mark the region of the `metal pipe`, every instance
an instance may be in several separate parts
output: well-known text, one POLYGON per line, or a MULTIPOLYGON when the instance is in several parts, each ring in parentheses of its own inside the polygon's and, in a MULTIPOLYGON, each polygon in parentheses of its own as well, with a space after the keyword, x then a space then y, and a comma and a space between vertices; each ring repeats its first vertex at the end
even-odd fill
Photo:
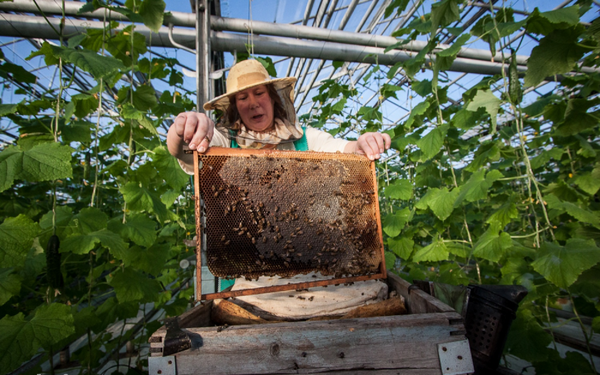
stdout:
POLYGON ((211 96, 209 81, 210 59, 211 52, 210 23, 210 13, 207 0, 196 0, 197 31, 196 44, 197 82, 197 112, 204 112, 202 106, 211 96))
MULTIPOLYGON (((357 32, 353 33, 340 30, 329 30, 317 27, 291 25, 257 21, 253 21, 253 34, 258 34, 327 41, 376 47, 387 47, 399 42, 396 38, 389 36, 365 34, 357 32)), ((211 29, 217 31, 230 31, 247 33, 247 20, 210 16, 211 29)), ((195 15, 181 12, 171 12, 171 16, 165 16, 165 23, 177 26, 195 27, 195 15)), ((0 10, 34 13, 39 13, 32 0, 24 0, 16 3, 6 2, 0 3, 0 10)), ((103 11, 99 10, 89 13, 77 14, 80 7, 80 3, 66 1, 65 6, 65 15, 92 18, 98 18, 103 16, 103 11)), ((493 57, 489 51, 469 48, 462 48, 458 56, 490 61, 493 57)), ((47 0, 41 0, 37 2, 44 12, 50 14, 61 14, 62 10, 59 3, 47 0)), ((419 51, 425 47, 427 43, 422 41, 413 41, 403 46, 404 50, 419 51)), ((118 12, 111 12, 109 19, 126 22, 131 22, 118 12)), ((375 0, 365 14, 359 26, 363 26, 374 7, 375 0)), ((516 60, 520 64, 526 64, 527 56, 518 55, 516 60)), ((494 61, 502 61, 502 53, 497 53, 494 57, 494 61)), ((317 18, 321 22, 325 11, 320 9, 317 18)), ((437 47, 441 50, 451 47, 450 45, 441 44, 437 47)), ((68 22, 83 22, 79 20, 67 19, 68 22)), ((135 30, 139 32, 142 25, 138 25, 135 30)), ((164 36, 168 38, 168 32, 164 36)))
MULTIPOLYGON (((413 58, 414 53, 398 50, 394 50, 383 54, 383 48, 356 46, 338 43, 308 41, 288 38, 279 38, 255 36, 255 53, 280 56, 289 56, 332 60, 373 63, 378 63, 384 65, 390 65, 413 58)), ((45 19, 32 17, 7 14, 0 15, 7 22, 0 22, 0 35, 20 37, 56 39, 58 37, 45 19)), ((501 72, 502 64, 493 62, 458 57, 448 70, 453 71, 486 74, 495 74, 501 72)), ((215 51, 222 51, 245 50, 246 36, 229 33, 214 32, 210 38, 215 51)), ((102 22, 68 19, 64 29, 64 34, 73 35, 84 32, 88 28, 102 28, 102 22)), ((180 45, 195 46, 195 30, 180 29, 174 29, 173 37, 180 45)), ((152 33, 152 46, 173 47, 168 37, 168 27, 161 27, 158 33, 152 33)), ((135 31, 149 37, 151 31, 146 26, 138 25, 135 31)), ((596 72, 600 70, 583 66, 582 71, 588 73, 596 72)), ((48 19, 56 28, 59 24, 60 19, 48 19)), ((522 72, 526 71, 526 66, 521 65, 517 68, 522 72)), ((124 29, 123 25, 116 29, 124 29)), ((427 57, 426 63, 430 61, 427 57)))

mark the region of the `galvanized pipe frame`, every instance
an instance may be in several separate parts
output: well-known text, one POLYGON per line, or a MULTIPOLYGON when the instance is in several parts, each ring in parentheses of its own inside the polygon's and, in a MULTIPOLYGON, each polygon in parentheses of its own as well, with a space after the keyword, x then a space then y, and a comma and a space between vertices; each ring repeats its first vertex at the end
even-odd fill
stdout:
MULTIPOLYGON (((335 42, 354 45, 361 45, 373 47, 387 47, 397 43, 398 39, 390 36, 376 35, 338 30, 330 30, 319 27, 314 27, 286 24, 278 24, 260 21, 252 21, 253 33, 275 36, 335 42)), ((248 20, 211 16, 210 24, 213 31, 227 31, 247 33, 248 20)), ((181 12, 171 12, 164 20, 166 25, 171 24, 175 26, 195 27, 195 15, 181 12)), ((0 10, 9 11, 37 13, 39 12, 32 0, 15 3, 5 2, 0 4, 0 10)), ((104 12, 100 10, 94 12, 78 14, 80 4, 68 0, 65 4, 65 15, 89 18, 103 18, 104 12)), ((458 56, 489 61, 493 59, 490 51, 467 48, 462 48, 458 56)), ((43 12, 50 14, 62 14, 62 10, 59 4, 48 0, 40 0, 38 3, 43 12)), ((417 52, 424 48, 427 42, 413 41, 403 46, 404 49, 417 52)), ((130 22, 125 16, 116 12, 110 12, 110 20, 130 22)), ((518 56, 516 61, 520 64, 525 64, 528 56, 518 56)), ((366 21, 367 15, 373 11, 375 1, 361 22, 361 27, 366 21)), ((502 55, 498 52, 493 58, 497 62, 502 60, 502 55)), ((437 47, 442 50, 451 46, 442 44, 437 47)), ((323 15, 317 19, 322 20, 323 15)))

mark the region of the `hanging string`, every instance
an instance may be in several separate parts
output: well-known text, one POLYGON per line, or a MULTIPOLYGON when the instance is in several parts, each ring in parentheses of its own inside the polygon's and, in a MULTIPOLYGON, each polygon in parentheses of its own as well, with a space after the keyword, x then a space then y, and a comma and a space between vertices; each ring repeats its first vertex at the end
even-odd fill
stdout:
POLYGON ((250 41, 251 51, 251 55, 254 56, 254 47, 253 30, 252 11, 252 1, 254 0, 249 0, 249 8, 250 28, 250 41))

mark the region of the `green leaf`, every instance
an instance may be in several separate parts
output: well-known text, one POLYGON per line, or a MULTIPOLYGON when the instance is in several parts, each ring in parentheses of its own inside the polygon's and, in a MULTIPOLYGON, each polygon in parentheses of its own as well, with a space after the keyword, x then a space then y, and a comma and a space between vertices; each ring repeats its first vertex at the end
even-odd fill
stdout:
POLYGON ((394 254, 386 251, 384 254, 385 256, 385 261, 386 269, 393 269, 394 265, 395 265, 396 257, 394 254))
POLYGON ((481 145, 475 153, 475 159, 464 169, 470 172, 475 172, 483 166, 490 161, 497 161, 500 157, 500 147, 501 143, 497 142, 489 142, 481 145))
POLYGON ((509 234, 505 232, 499 233, 499 226, 492 224, 484 234, 479 239, 475 245, 473 255, 490 261, 497 262, 503 257, 508 249, 512 248, 512 241, 509 234))
POLYGON ((91 233, 74 235, 66 238, 61 244, 60 252, 65 253, 70 252, 76 254, 88 254, 97 244, 101 244, 101 246, 109 249, 112 255, 119 259, 122 259, 123 254, 127 249, 127 245, 118 234, 106 229, 104 229, 91 233))
POLYGON ((449 256, 449 252, 444 242, 440 239, 437 239, 429 245, 425 247, 418 250, 413 257, 413 262, 429 261, 436 262, 444 260, 447 260, 449 256))
POLYGON ((143 20, 144 24, 154 32, 157 33, 162 25, 163 24, 164 12, 166 5, 163 0, 143 0, 139 7, 139 13, 143 20))
POLYGON ((445 124, 437 127, 432 130, 426 135, 417 141, 417 145, 421 150, 423 154, 424 161, 431 159, 434 156, 440 151, 448 128, 445 124))
POLYGON ((21 171, 22 159, 22 153, 18 147, 12 146, 7 146, 0 154, 0 192, 4 191, 12 186, 14 181, 17 177, 21 171))
POLYGON ((496 132, 497 116, 501 102, 492 92, 492 91, 488 89, 478 90, 477 93, 473 99, 468 105, 466 109, 470 111, 476 112, 480 108, 484 108, 490 115, 492 126, 492 134, 496 132))
POLYGON ((547 35, 556 29, 564 29, 570 26, 576 26, 579 22, 579 6, 575 5, 570 7, 567 7, 546 12, 540 12, 536 7, 526 20, 527 24, 526 28, 528 32, 533 33, 547 35))
POLYGON ((492 170, 484 177, 486 170, 480 170, 472 175, 465 185, 462 186, 459 194, 454 204, 456 208, 465 199, 470 202, 473 202, 478 200, 487 198, 487 192, 494 182, 495 181, 503 177, 502 173, 497 170, 492 170))
POLYGON ((46 181, 72 177, 71 154, 74 150, 70 147, 61 145, 58 143, 42 143, 23 153, 22 160, 22 168, 18 178, 24 179, 30 181, 46 181))
POLYGON ((4 117, 10 114, 15 114, 17 111, 18 106, 19 108, 19 103, 15 104, 0 104, 0 116, 4 117))
POLYGON ((72 96, 71 97, 72 103, 74 103, 75 108, 74 113, 77 117, 82 118, 93 112, 97 110, 99 101, 94 95, 84 94, 77 94, 72 96))
POLYGON ((125 254, 123 259, 125 265, 133 268, 137 270, 140 270, 155 276, 159 275, 163 271, 166 262, 169 256, 169 252, 171 245, 167 243, 168 244, 155 244, 145 249, 136 246, 129 249, 125 254))
POLYGON ((550 150, 544 150, 537 156, 531 159, 530 162, 532 169, 536 169, 546 165, 552 158, 559 161, 564 151, 559 148, 554 148, 550 150))
POLYGON ((162 202, 164 203, 167 208, 170 208, 181 194, 179 191, 171 190, 169 190, 164 193, 160 197, 162 202))
POLYGON ((460 20, 460 12, 457 0, 444 0, 431 4, 431 34, 435 34, 438 28, 447 26, 456 21, 460 20))
POLYGON ((338 69, 342 67, 344 63, 344 61, 332 61, 332 65, 334 69, 338 69))
POLYGON ((438 218, 443 221, 447 219, 450 215, 454 209, 454 203, 460 191, 459 189, 453 189, 451 192, 446 188, 439 189, 435 188, 431 188, 424 198, 422 199, 426 201, 427 206, 431 209, 438 218))
POLYGON ((519 214, 515 204, 511 202, 508 202, 503 205, 491 215, 485 222, 491 224, 495 222, 499 224, 500 227, 504 227, 514 219, 517 219, 519 216, 519 214))
POLYGON ((154 301, 158 296, 162 289, 162 288, 158 281, 128 267, 124 267, 123 271, 119 270, 114 273, 108 283, 114 288, 117 298, 120 303, 133 302, 137 302, 141 303, 154 301))
POLYGON ((527 71, 525 77, 525 87, 535 86, 540 83, 548 77, 568 72, 572 70, 574 66, 589 49, 583 47, 578 44, 578 37, 580 33, 575 27, 567 30, 556 30, 542 39, 538 45, 532 50, 531 55, 527 62, 527 71))
POLYGON ((163 222, 168 218, 169 214, 165 205, 155 193, 147 188, 142 186, 135 182, 130 182, 119 189, 131 210, 135 210, 153 212, 157 215, 158 219, 163 222))
POLYGON ((517 317, 512 323, 507 340, 506 346, 509 353, 531 362, 542 361, 547 358, 547 352, 539 348, 546 348, 552 341, 552 337, 544 331, 543 327, 539 324, 529 309, 520 308, 517 313, 517 317))
POLYGON ((49 349, 54 344, 74 333, 73 318, 70 307, 62 304, 54 303, 49 305, 41 305, 37 310, 34 317, 30 320, 26 320, 22 313, 12 316, 4 316, 0 321, 0 350, 3 354, 0 360, 0 367, 3 372, 9 372, 17 368, 23 362, 28 359, 37 352, 39 348, 49 349))
POLYGON ((27 59, 28 60, 36 56, 45 55, 46 64, 51 65, 58 63, 58 58, 62 58, 64 62, 71 63, 83 70, 89 73, 96 79, 108 77, 113 75, 119 71, 126 69, 122 62, 112 57, 107 56, 103 56, 92 51, 51 45, 47 42, 45 42, 39 50, 32 53, 27 59))
POLYGON ((73 234, 87 234, 101 230, 106 228, 108 219, 107 215, 99 209, 94 207, 85 207, 78 214, 72 217, 67 227, 63 232, 66 237, 73 234))
POLYGON ((593 240, 585 240, 574 238, 569 239, 564 247, 554 243, 546 242, 540 247, 539 257, 532 264, 533 268, 551 282, 561 288, 565 289, 572 285, 583 272, 592 267, 600 261, 600 250, 593 240))
POLYGON ((128 217, 122 232, 125 236, 135 243, 141 246, 149 246, 153 244, 157 237, 156 227, 158 223, 144 215, 139 214, 128 217))
POLYGON ((156 91, 152 86, 148 85, 141 85, 134 91, 133 96, 133 106, 137 109, 141 111, 146 111, 152 109, 157 103, 156 91))
POLYGON ((188 184, 190 180, 190 176, 182 171, 176 158, 169 153, 165 146, 160 146, 154 149, 153 159, 153 163, 157 170, 160 178, 164 179, 174 190, 180 190, 188 184))
POLYGON ((471 247, 463 243, 453 242, 447 242, 446 245, 447 248, 450 253, 458 256, 463 258, 467 258, 471 253, 471 247))
POLYGON ((549 208, 559 210, 567 213, 573 217, 581 222, 587 223, 596 226, 600 226, 600 218, 594 213, 586 209, 580 207, 573 203, 560 201, 554 194, 548 194, 545 198, 548 204, 549 208))
POLYGON ((412 183, 408 180, 404 179, 398 179, 394 180, 392 184, 388 186, 386 186, 384 192, 385 196, 391 199, 408 200, 413 197, 413 187, 412 183))
POLYGON ((63 141, 68 144, 71 142, 80 142, 86 144, 91 143, 91 129, 93 124, 87 121, 72 121, 69 125, 65 125, 60 127, 61 135, 63 141))
MULTIPOLYGON (((568 100, 564 116, 564 122, 557 127, 557 132, 561 135, 566 136, 576 134, 593 127, 598 124, 597 113, 589 113, 589 110, 593 107, 598 105, 599 100, 591 100, 574 98, 568 100)), ((583 152, 590 156, 595 156, 595 151, 590 146, 591 150, 585 150, 585 145, 588 145, 587 139, 580 137, 580 145, 584 148, 583 152)))
POLYGON ((598 165, 591 171, 578 176, 574 179, 574 183, 576 183, 580 189, 592 196, 596 194, 596 193, 600 188, 600 165, 598 165))
POLYGON ((438 56, 447 57, 456 57, 456 56, 460 51, 463 45, 470 39, 470 35, 468 34, 463 34, 457 39, 453 43, 450 47, 441 51, 437 53, 438 56))
POLYGON ((39 234, 39 226, 26 216, 22 214, 13 218, 7 218, 0 226, 0 264, 4 267, 21 267, 26 259, 28 252, 32 246, 34 238, 39 234))
POLYGON ((13 273, 13 268, 0 268, 0 306, 4 305, 12 296, 18 294, 21 288, 21 281, 18 275, 13 273))
POLYGON ((388 238, 387 241, 389 247, 391 251, 399 257, 405 260, 409 259, 413 251, 414 245, 414 241, 407 237, 402 237, 398 238, 388 238))
POLYGON ((407 207, 403 208, 405 209, 400 210, 393 214, 388 214, 384 217, 383 222, 383 230, 388 236, 392 237, 396 237, 402 230, 405 224, 411 220, 413 214, 411 210, 407 207))
MULTIPOLYGON (((431 81, 427 80, 424 80, 420 81, 414 80, 411 85, 412 90, 419 95, 423 97, 425 97, 431 93, 432 93, 432 85, 431 81)), ((414 111, 416 107, 412 109, 414 111)), ((425 102, 428 103, 429 106, 429 102, 425 102)), ((423 114, 424 112, 420 113, 423 114)), ((411 113, 412 115, 412 110, 411 113)))
POLYGON ((259 61, 267 71, 271 77, 277 77, 277 74, 276 69, 274 63, 271 58, 272 57, 255 57, 257 61, 259 61))
POLYGON ((420 125, 420 123, 422 120, 420 117, 424 115, 429 107, 431 105, 429 101, 424 101, 419 103, 410 111, 410 115, 406 122, 405 121, 404 126, 408 129, 412 129, 416 121, 419 120, 418 124, 420 125))

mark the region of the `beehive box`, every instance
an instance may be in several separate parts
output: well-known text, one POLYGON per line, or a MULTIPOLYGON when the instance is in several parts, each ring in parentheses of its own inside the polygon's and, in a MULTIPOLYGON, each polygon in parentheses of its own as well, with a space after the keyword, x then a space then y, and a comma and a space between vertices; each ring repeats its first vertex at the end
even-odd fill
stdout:
POLYGON ((387 282, 390 288, 404 297, 409 315, 321 321, 312 321, 232 326, 227 328, 214 326, 210 319, 211 301, 205 302, 182 315, 178 319, 179 326, 191 341, 191 348, 170 355, 171 348, 165 346, 166 327, 162 327, 150 337, 152 356, 149 360, 150 375, 161 374, 189 375, 194 374, 287 374, 310 373, 345 374, 408 374, 412 375, 465 374, 473 371, 472 362, 461 316, 451 308, 395 275, 388 274, 387 282))

